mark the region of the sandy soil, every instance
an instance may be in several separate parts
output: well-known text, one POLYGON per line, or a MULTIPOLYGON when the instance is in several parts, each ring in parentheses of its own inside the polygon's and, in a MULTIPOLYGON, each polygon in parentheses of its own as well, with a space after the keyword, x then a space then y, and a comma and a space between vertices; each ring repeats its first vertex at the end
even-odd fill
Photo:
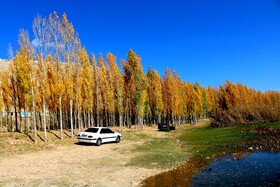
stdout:
POLYGON ((135 143, 131 143, 127 141, 122 141, 118 144, 113 143, 109 144, 104 144, 99 147, 95 146, 83 145, 76 144, 69 146, 58 147, 56 150, 49 150, 26 154, 13 156, 6 158, 0 158, 0 186, 138 186, 141 181, 149 176, 153 175, 161 171, 154 169, 136 168, 128 165, 128 164, 135 153, 131 153, 127 148, 130 146, 134 146, 135 143))

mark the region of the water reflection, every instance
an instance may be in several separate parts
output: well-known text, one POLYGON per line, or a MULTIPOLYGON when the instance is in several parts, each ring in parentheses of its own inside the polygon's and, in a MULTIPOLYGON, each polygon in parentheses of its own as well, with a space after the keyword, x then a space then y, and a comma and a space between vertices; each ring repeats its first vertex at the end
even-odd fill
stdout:
POLYGON ((243 155, 241 154, 235 154, 231 156, 225 156, 205 167, 198 173, 193 177, 191 182, 191 186, 248 186, 280 186, 280 153, 257 152, 255 153, 247 153, 243 155))
POLYGON ((208 160, 200 158, 191 158, 186 164, 179 167, 177 169, 162 173, 147 179, 142 183, 142 186, 215 186, 280 186, 280 153, 270 153, 266 152, 246 153, 244 154, 240 152, 229 156, 224 156, 209 164, 208 160))

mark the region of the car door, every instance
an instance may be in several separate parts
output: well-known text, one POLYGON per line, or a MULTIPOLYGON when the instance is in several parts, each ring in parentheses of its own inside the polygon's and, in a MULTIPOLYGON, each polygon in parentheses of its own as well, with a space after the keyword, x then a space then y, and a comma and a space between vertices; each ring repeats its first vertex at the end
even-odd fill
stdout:
POLYGON ((107 130, 106 128, 102 128, 100 132, 101 138, 102 138, 102 142, 105 143, 110 141, 110 135, 107 130))
POLYGON ((112 142, 116 140, 116 136, 114 132, 110 129, 108 127, 107 131, 108 135, 108 141, 112 142))
POLYGON ((102 138, 102 142, 107 143, 105 142, 110 142, 115 141, 116 137, 115 138, 114 132, 107 128, 102 128, 100 132, 101 138, 102 138))

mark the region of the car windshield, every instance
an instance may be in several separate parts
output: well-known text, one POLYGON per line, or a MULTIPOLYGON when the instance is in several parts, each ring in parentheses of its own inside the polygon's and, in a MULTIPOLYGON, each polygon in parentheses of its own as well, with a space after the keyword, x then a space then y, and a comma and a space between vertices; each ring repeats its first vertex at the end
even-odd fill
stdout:
POLYGON ((88 128, 85 132, 97 133, 98 129, 99 128, 88 128))

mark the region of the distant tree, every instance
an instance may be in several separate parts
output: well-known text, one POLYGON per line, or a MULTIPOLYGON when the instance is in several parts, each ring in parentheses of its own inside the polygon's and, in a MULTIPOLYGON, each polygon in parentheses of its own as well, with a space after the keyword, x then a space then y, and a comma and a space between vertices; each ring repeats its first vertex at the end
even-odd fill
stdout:
POLYGON ((92 73, 92 82, 93 82, 92 86, 93 96, 94 96, 93 103, 93 112, 96 126, 100 127, 100 115, 102 108, 102 102, 101 91, 100 70, 98 66, 97 65, 95 57, 92 53, 91 55, 92 73))
MULTIPOLYGON (((18 40, 20 48, 20 50, 16 55, 13 62, 15 68, 16 78, 16 83, 18 91, 18 108, 20 112, 23 108, 25 112, 27 106, 32 106, 33 112, 33 123, 34 129, 35 143, 37 143, 37 131, 35 115, 36 110, 35 95, 36 78, 35 75, 35 65, 36 67, 34 56, 34 49, 29 39, 29 35, 27 31, 23 30, 21 30, 19 36, 19 40, 18 40), (27 99, 30 98, 32 99, 27 99)), ((22 127, 22 118, 20 114, 20 124, 22 127)), ((16 109, 16 104, 15 107, 16 109)))
POLYGON ((7 114, 6 116, 7 126, 7 130, 10 131, 12 130, 12 123, 9 117, 10 117, 10 111, 12 106, 13 100, 12 101, 14 94, 12 89, 11 80, 10 82, 11 76, 11 71, 7 70, 9 71, 4 71, 0 73, 1 81, 1 86, 2 98, 5 109, 7 114))
POLYGON ((137 122, 140 126, 141 129, 143 129, 143 119, 145 106, 145 102, 147 98, 147 82, 146 75, 144 74, 142 66, 140 62, 141 58, 137 56, 135 52, 134 51, 130 49, 127 56, 127 62, 123 61, 122 60, 122 64, 124 71, 124 75, 126 91, 126 100, 128 104, 131 111, 131 119, 134 123, 137 122))
POLYGON ((147 74, 147 89, 149 101, 150 109, 151 107, 152 121, 153 123, 157 123, 161 122, 161 115, 163 111, 163 107, 162 92, 163 91, 162 88, 160 77, 158 73, 150 67, 147 74))
MULTIPOLYGON (((64 13, 62 17, 62 27, 61 31, 64 45, 64 49, 65 53, 64 60, 67 63, 74 63, 72 62, 77 63, 78 59, 78 54, 77 56, 78 51, 82 49, 80 40, 74 28, 73 24, 68 21, 66 13, 64 13)), ((72 139, 74 135, 73 116, 73 100, 74 98, 72 94, 68 95, 67 95, 69 99, 70 121, 71 135, 72 139)), ((68 64, 67 68, 66 72, 67 71, 66 75, 68 80, 70 79, 71 75, 70 71, 70 67, 73 67, 69 64, 68 64)), ((70 90, 73 90, 73 84, 68 84, 69 87, 70 85, 70 90)), ((67 83, 71 83, 71 81, 66 81, 67 83)))
POLYGON ((116 58, 112 53, 108 53, 106 57, 107 63, 108 61, 109 68, 108 72, 110 81, 112 86, 111 87, 113 96, 112 100, 113 99, 115 109, 113 110, 118 118, 118 122, 119 126, 122 126, 122 122, 124 113, 123 105, 124 95, 124 81, 123 76, 120 71, 119 67, 117 65, 116 58))
POLYGON ((207 112, 210 117, 214 115, 215 115, 218 105, 218 90, 215 88, 213 88, 209 86, 208 85, 206 94, 207 106, 207 112))
POLYGON ((107 72, 105 64, 105 61, 101 53, 98 59, 98 66, 100 69, 99 73, 99 77, 98 77, 101 84, 100 85, 100 89, 101 101, 99 103, 101 108, 102 122, 102 126, 105 125, 106 127, 106 114, 108 103, 108 97, 109 85, 107 76, 107 72))
POLYGON ((91 70, 92 72, 91 66, 90 68, 90 63, 88 55, 85 49, 81 49, 79 57, 80 55, 79 63, 81 63, 81 91, 82 103, 82 107, 84 111, 84 117, 85 119, 85 114, 87 111, 87 126, 89 127, 91 126, 90 123, 89 113, 92 107, 93 99, 93 92, 92 88, 93 80, 91 70))
POLYGON ((45 88, 46 80, 46 70, 44 58, 46 57, 48 47, 47 47, 49 39, 48 29, 48 25, 49 25, 46 18, 44 18, 39 15, 38 15, 34 18, 32 27, 34 36, 35 36, 35 40, 32 41, 36 42, 36 44, 35 49, 37 53, 36 54, 37 59, 39 63, 38 64, 40 68, 39 70, 42 71, 37 74, 37 76, 41 78, 39 78, 40 83, 39 84, 39 90, 42 98, 41 103, 42 101, 43 117, 44 137, 44 141, 47 142, 47 134, 46 113, 46 97, 45 92, 46 92, 45 88))
POLYGON ((167 69, 166 67, 165 74, 162 81, 163 87, 163 94, 164 112, 164 116, 167 122, 173 123, 178 122, 180 123, 180 120, 184 112, 183 97, 183 84, 179 77, 178 76, 176 71, 174 71, 171 75, 171 71, 168 67, 167 69))

